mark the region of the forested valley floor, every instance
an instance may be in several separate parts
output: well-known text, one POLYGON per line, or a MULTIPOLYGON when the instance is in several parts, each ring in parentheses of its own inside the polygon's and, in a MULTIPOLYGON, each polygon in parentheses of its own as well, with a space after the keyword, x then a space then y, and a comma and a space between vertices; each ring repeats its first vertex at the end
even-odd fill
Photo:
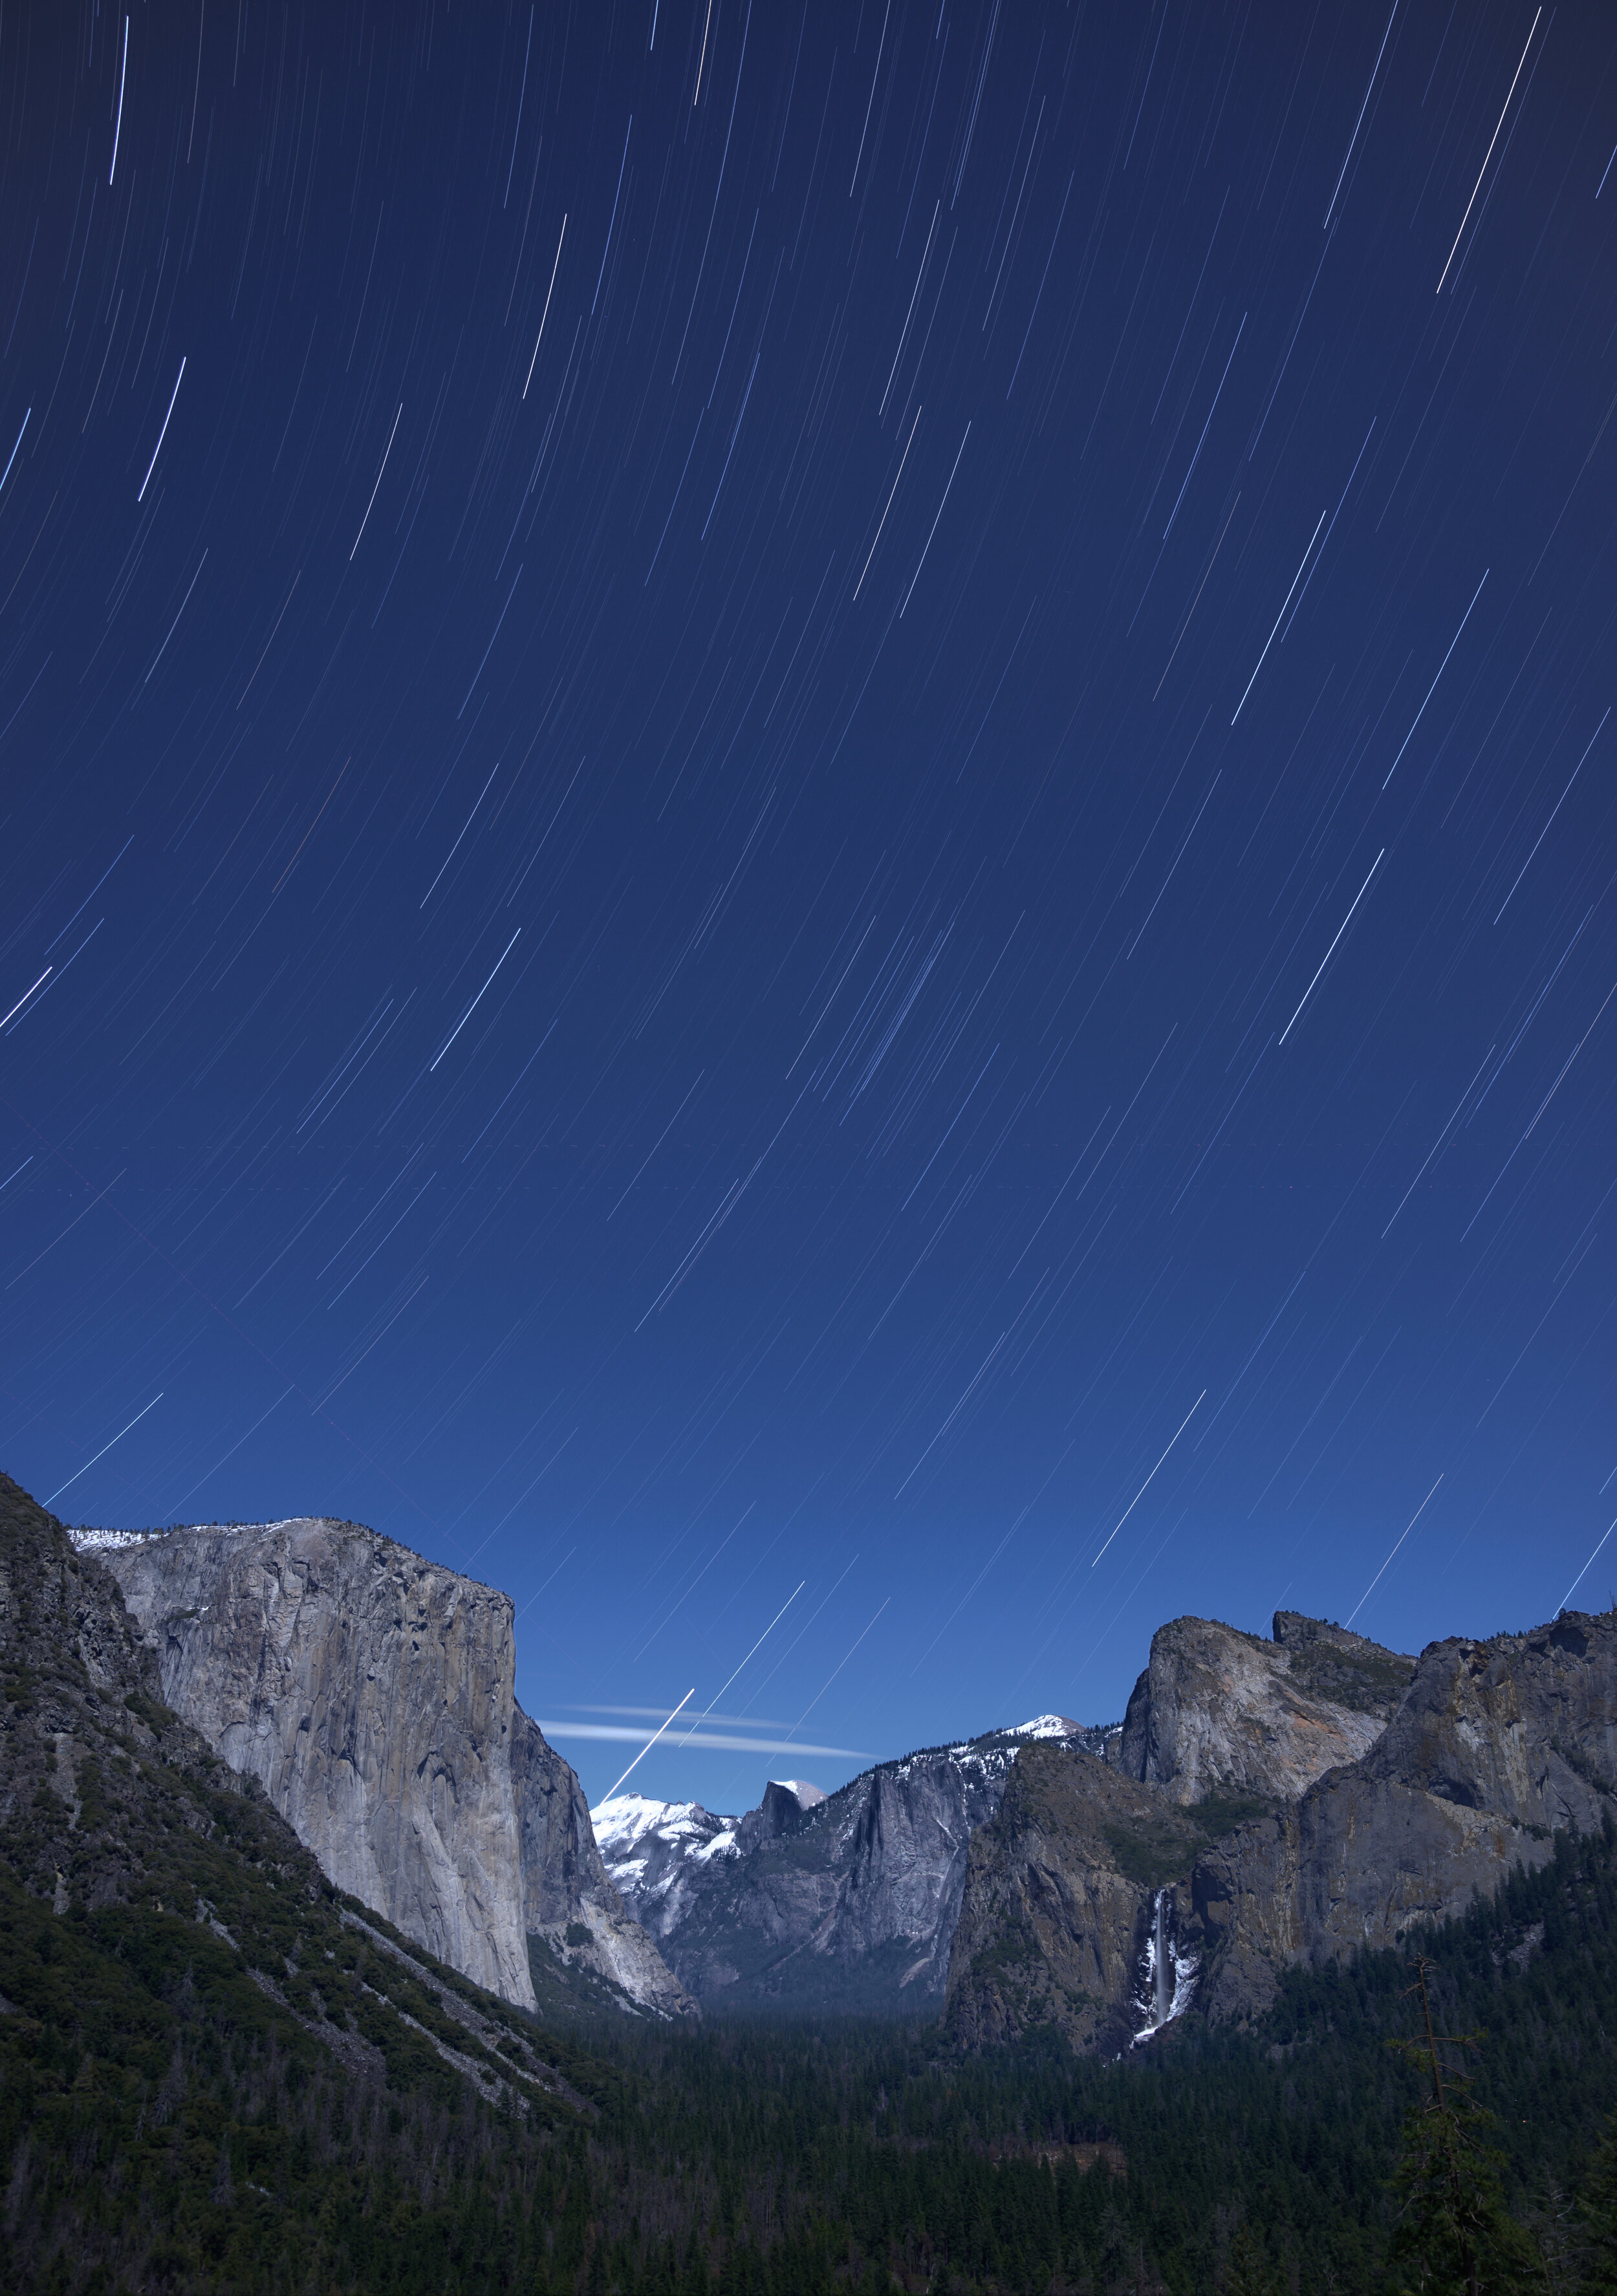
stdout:
POLYGON ((1275 2011, 1254 2030, 1208 2032, 1191 2017, 1115 2064, 1076 2058, 1053 2037, 999 2056, 952 2056, 934 2023, 741 2025, 714 2020, 694 2033, 617 2023, 547 2033, 513 2014, 510 2060, 549 2066, 548 2087, 527 2079, 468 2080, 430 2040, 457 2038, 444 2005, 472 1989, 437 1967, 412 1979, 331 1895, 276 1907, 278 1983, 238 1906, 227 1939, 182 1904, 188 1863, 220 1853, 194 1826, 176 1849, 172 1901, 63 1914, 12 1883, 0 1898, 0 2132, 6 2177, 0 2275, 19 2290, 535 2291, 536 2296, 1107 2296, 1127 2290, 1321 2296, 1445 2284, 1441 2267, 1409 2255, 1408 2194, 1392 2183, 1408 2114, 1431 2102, 1423 2036, 1412 1955, 1425 1956, 1433 2021, 1497 2170, 1512 2237, 1478 2284, 1568 2292, 1617 2283, 1617 2185, 1603 2133, 1617 2089, 1617 1835, 1557 1841, 1555 1860, 1403 1950, 1286 1980, 1275 2011), (372 2054, 344 2062, 319 2038, 320 2015, 343 2020, 372 2054), (297 1980, 322 1994, 317 2015, 298 2013, 297 1980))

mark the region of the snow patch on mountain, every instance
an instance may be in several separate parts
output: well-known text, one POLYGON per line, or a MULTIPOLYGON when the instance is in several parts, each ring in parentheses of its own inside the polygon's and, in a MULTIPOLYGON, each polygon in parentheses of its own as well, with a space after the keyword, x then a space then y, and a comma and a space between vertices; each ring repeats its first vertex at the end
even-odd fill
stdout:
MULTIPOLYGON (((77 1552, 97 1554, 122 1552, 171 1535, 170 1526, 143 1529, 123 1529, 82 1525, 67 1529, 68 1538, 77 1552)), ((214 1524, 182 1527, 216 1537, 243 1535, 265 1537, 310 1519, 289 1518, 265 1524, 214 1524)))
POLYGON ((829 1798, 824 1791, 810 1782, 794 1779, 771 1780, 770 1784, 778 1785, 792 1795, 800 1808, 805 1810, 824 1802, 829 1798))
POLYGON ((68 1530, 69 1542, 80 1553, 102 1553, 120 1551, 143 1544, 150 1536, 159 1535, 142 1531, 120 1530, 87 1527, 80 1527, 68 1530))
MULTIPOLYGON (((645 1835, 655 1833, 665 1839, 707 1839, 715 1820, 698 1802, 661 1800, 633 1792, 611 1796, 595 1806, 590 1813, 599 1849, 606 1861, 631 1854, 645 1835)), ((721 1825, 734 1822, 720 1818, 716 1823, 721 1825)))

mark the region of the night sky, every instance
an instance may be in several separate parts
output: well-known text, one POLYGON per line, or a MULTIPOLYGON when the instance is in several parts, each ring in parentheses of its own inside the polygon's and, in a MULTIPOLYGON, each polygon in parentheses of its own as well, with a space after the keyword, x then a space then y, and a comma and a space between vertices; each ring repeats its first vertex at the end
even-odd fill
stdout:
POLYGON ((1277 1604, 1339 1619, 1397 1646, 1531 1624, 1617 1587, 1615 1413, 1617 26, 1606 6, 1242 0, 613 0, 595 5, 74 4, 5 9, 0 330, 0 1456, 67 1521, 116 1525, 342 1515, 511 1592, 522 1697, 600 1795, 676 1699, 697 1695, 634 1784, 744 1807, 772 1771, 836 1784, 864 1761, 1048 1710, 1116 1717, 1157 1622, 1188 1610, 1262 1631, 1277 1604))

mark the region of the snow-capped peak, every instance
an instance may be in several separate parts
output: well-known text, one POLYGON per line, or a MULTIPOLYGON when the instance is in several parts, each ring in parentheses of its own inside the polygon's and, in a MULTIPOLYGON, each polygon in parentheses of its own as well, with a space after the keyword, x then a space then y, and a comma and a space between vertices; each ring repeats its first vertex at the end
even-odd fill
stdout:
POLYGON ((611 1796, 594 1808, 591 1814, 598 1847, 609 1867, 633 1856, 648 1836, 656 1836, 665 1844, 682 1843, 697 1849, 733 1827, 734 1819, 710 1813, 698 1801, 663 1801, 633 1792, 611 1796))

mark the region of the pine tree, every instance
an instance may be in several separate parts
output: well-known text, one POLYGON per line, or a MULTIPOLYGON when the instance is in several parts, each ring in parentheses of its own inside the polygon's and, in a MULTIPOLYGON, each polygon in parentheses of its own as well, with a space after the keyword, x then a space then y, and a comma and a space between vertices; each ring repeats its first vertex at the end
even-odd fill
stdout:
POLYGON ((1279 2296, 1280 2281, 1262 2243, 1245 2223, 1237 2227, 1230 2238, 1223 2270, 1223 2285, 1227 2296, 1279 2296))
POLYGON ((1617 2112, 1606 2120, 1595 2158, 1593 2170, 1582 2194, 1582 2211, 1589 2230, 1591 2248, 1586 2284, 1593 2296, 1617 2296, 1617 2112))
POLYGON ((1430 2092, 1405 2115, 1401 2157, 1392 2182, 1401 2205, 1388 2258, 1390 2284, 1399 2296, 1507 2296, 1526 2288, 1533 2276, 1532 2244, 1506 2209, 1502 2183, 1503 2154, 1487 2141, 1494 2120, 1470 2097, 1467 2079, 1442 2061, 1441 2049, 1476 2046, 1482 2036, 1437 2036, 1433 2026, 1425 1960, 1415 1965, 1425 2023, 1425 2040, 1390 2044, 1430 2078, 1430 2092))

